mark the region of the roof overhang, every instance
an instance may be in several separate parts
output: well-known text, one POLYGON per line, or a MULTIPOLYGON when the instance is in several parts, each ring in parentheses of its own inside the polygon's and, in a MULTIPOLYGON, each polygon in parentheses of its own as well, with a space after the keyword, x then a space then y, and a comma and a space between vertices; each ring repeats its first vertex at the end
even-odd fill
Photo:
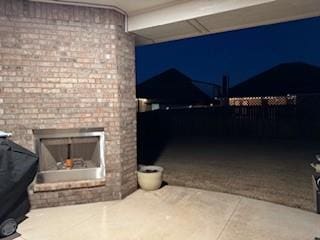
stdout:
POLYGON ((107 8, 112 8, 121 12, 127 16, 127 30, 136 35, 136 45, 155 43, 220 32, 264 25, 302 19, 312 17, 320 16, 320 4, 319 0, 134 0, 136 1, 128 0, 32 0, 34 1, 49 2, 107 8))

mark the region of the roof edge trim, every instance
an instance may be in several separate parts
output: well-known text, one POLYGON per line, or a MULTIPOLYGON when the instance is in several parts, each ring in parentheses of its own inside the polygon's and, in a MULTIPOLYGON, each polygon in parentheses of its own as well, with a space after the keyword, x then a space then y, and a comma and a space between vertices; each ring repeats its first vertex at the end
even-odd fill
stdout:
POLYGON ((90 7, 97 8, 110 9, 118 12, 125 16, 125 32, 128 32, 128 13, 124 10, 118 7, 113 5, 101 4, 95 4, 87 2, 68 1, 62 0, 28 0, 31 2, 53 3, 55 4, 70 5, 75 6, 90 7))

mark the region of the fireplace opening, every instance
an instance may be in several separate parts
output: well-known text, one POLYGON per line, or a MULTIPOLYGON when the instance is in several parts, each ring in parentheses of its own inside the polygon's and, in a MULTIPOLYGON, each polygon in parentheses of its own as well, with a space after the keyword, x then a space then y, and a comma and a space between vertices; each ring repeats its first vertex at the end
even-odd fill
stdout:
POLYGON ((41 140, 41 154, 40 171, 61 170, 66 169, 68 170, 77 169, 94 168, 99 167, 100 163, 99 144, 99 137, 67 137, 69 138, 45 139, 41 140))
POLYGON ((37 183, 60 182, 83 180, 98 179, 104 178, 105 174, 104 151, 104 133, 103 129, 97 128, 92 129, 71 129, 55 130, 51 129, 43 130, 34 130, 34 132, 36 143, 36 150, 40 158, 39 171, 36 178, 37 183))

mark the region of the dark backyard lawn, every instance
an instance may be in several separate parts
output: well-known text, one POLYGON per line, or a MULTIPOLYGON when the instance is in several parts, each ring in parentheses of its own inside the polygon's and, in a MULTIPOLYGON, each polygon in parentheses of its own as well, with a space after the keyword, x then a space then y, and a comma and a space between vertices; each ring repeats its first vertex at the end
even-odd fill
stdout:
MULTIPOLYGON (((156 158, 154 163, 165 168, 164 179, 169 185, 176 185, 199 188, 208 190, 231 193, 282 204, 289 206, 310 210, 313 208, 311 176, 313 171, 309 164, 314 160, 314 155, 320 151, 320 141, 274 140, 264 140, 245 138, 220 138, 196 137, 181 137, 179 138, 174 138, 163 147, 156 158)), ((152 151, 153 147, 152 144, 148 144, 148 151, 152 151)))

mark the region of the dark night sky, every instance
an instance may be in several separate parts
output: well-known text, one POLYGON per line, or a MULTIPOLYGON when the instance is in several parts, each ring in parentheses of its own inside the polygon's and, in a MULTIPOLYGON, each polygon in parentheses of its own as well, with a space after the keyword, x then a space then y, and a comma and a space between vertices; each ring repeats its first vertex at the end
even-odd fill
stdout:
POLYGON ((183 72, 195 80, 211 82, 220 84, 222 75, 226 73, 230 76, 230 84, 231 86, 247 79, 271 67, 280 63, 298 61, 320 66, 320 17, 309 19, 272 25, 222 33, 182 40, 144 46, 136 48, 136 59, 137 81, 139 83, 155 75, 173 67, 183 72))

